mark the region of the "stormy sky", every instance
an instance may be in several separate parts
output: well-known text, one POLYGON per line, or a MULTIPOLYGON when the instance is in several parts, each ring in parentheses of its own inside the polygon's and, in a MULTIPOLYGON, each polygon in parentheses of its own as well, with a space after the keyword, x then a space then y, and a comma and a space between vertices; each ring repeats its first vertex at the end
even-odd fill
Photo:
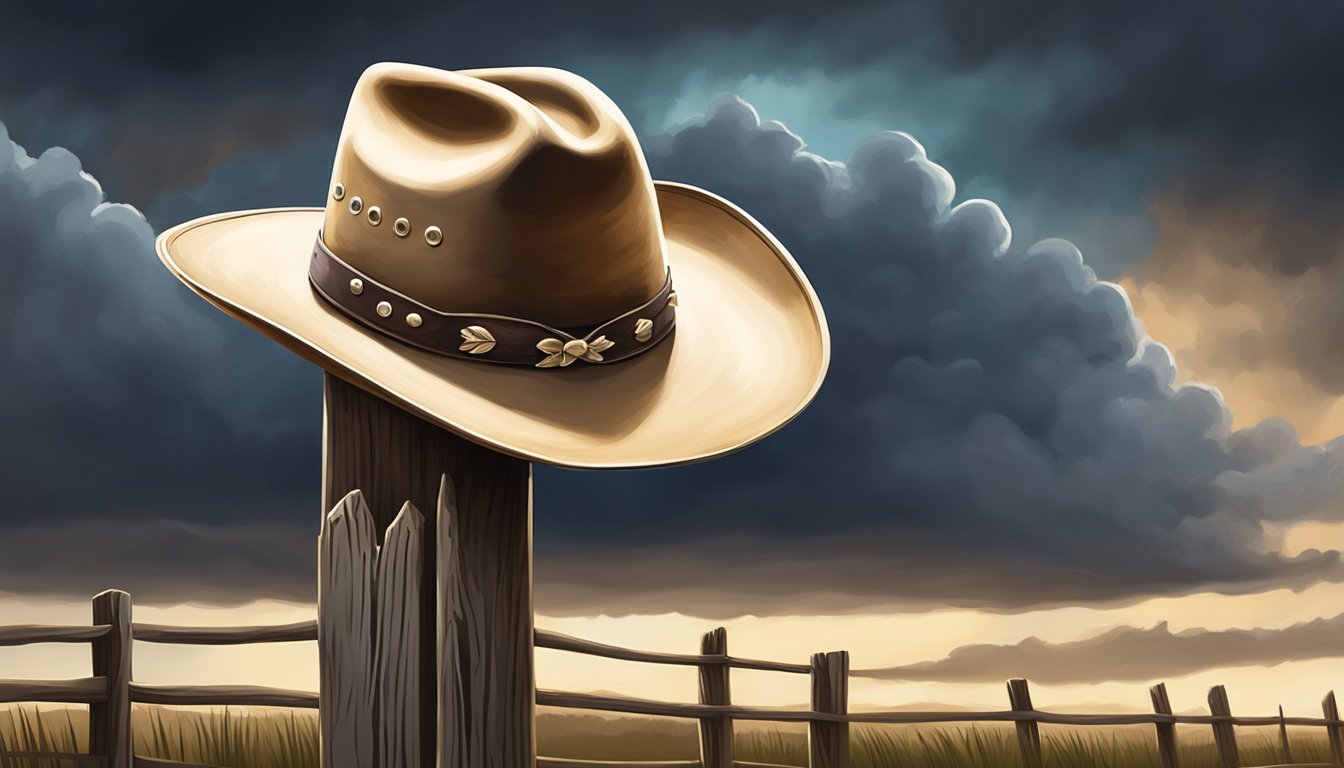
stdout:
MULTIPOLYGON (((321 204, 346 98, 360 70, 380 59, 450 68, 532 64, 570 68, 604 88, 635 124, 655 177, 697 184, 734 200, 771 229, 802 264, 826 306, 835 350, 830 375, 815 404, 782 433, 731 458, 688 468, 617 473, 538 470, 536 480, 537 608, 557 614, 669 612, 718 617, 958 607, 1000 612, 1211 591, 1237 595, 1344 580, 1339 552, 1326 543, 1284 555, 1273 530, 1342 520, 1344 415, 1333 408, 1344 387, 1343 291, 1344 108, 1331 90, 1344 64, 1344 8, 1326 3, 1128 4, 907 2, 821 6, 782 1, 641 6, 603 1, 542 6, 288 3, 209 16, 181 3, 96 4, 73 14, 46 3, 8 9, 0 40, 0 214, 0 337, 5 385, 0 453, 0 591, 82 597, 116 579, 143 600, 239 602, 260 596, 311 599, 318 497, 321 374, 187 293, 153 257, 153 233, 187 218, 230 209, 321 204)), ((998 673, 997 648, 952 655, 998 673)), ((1136 638, 1184 643, 1138 626, 1136 638)))

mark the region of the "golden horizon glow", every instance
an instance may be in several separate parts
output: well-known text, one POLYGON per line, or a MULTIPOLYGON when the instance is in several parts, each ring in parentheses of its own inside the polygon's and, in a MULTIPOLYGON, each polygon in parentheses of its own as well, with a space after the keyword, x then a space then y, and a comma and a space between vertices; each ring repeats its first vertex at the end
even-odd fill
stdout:
MULTIPOLYGON (((1126 606, 1074 606, 1007 614, 961 609, 879 615, 742 617, 721 621, 675 613, 633 616, 536 616, 537 627, 605 643, 653 651, 695 653, 703 631, 725 625, 732 655, 804 663, 814 651, 850 650, 854 669, 894 666, 942 658, 956 646, 982 643, 1011 644, 1031 636, 1055 643, 1083 639, 1120 625, 1148 627, 1166 620, 1174 633, 1188 629, 1279 628, 1339 613, 1344 601, 1344 584, 1319 584, 1299 592, 1280 590, 1237 596, 1209 594, 1152 598, 1126 606)), ((315 642, 203 647, 138 643, 135 649, 135 680, 161 684, 255 684, 316 691, 318 676, 315 642)), ((1226 684, 1237 711, 1270 715, 1280 703, 1289 714, 1316 715, 1325 690, 1344 685, 1344 658, 1323 658, 1260 666, 1223 667, 1165 679, 1177 710, 1200 711, 1210 685, 1226 684)), ((696 698, 696 670, 692 667, 640 664, 541 649, 535 653, 539 688, 603 692, 689 703, 696 698)), ((1005 709, 1007 704, 1001 683, 887 682, 856 678, 851 681, 851 709, 938 708, 1005 709)), ((186 625, 280 624, 314 618, 312 604, 260 601, 234 607, 136 605, 136 621, 186 625)), ((1149 681, 1052 685, 1032 684, 1036 706, 1064 711, 1147 711, 1149 681)), ((0 648, 0 678, 69 678, 89 675, 87 645, 46 645, 0 648)), ((735 704, 805 706, 809 691, 807 676, 734 669, 732 686, 735 704)), ((0 595, 0 623, 88 623, 88 603, 0 595)), ((1290 531, 1286 542, 1302 537, 1290 531)))

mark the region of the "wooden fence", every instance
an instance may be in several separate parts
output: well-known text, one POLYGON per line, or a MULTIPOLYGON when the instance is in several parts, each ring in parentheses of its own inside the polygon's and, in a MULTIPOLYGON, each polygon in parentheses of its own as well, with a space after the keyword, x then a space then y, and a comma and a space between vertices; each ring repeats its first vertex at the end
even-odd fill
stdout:
POLYGON ((696 761, 620 762, 539 759, 540 768, 610 768, 615 765, 666 768, 793 768, 733 760, 731 729, 733 720, 807 722, 809 727, 809 768, 845 768, 849 763, 849 724, 927 724, 994 722, 1015 724, 1023 765, 1033 768, 1043 765, 1043 749, 1038 725, 1089 726, 1154 725, 1157 752, 1162 768, 1180 766, 1175 725, 1210 726, 1222 768, 1241 768, 1234 726, 1278 726, 1282 765, 1315 766, 1344 766, 1344 722, 1340 719, 1333 690, 1322 701, 1324 718, 1285 717, 1281 708, 1274 716, 1232 716, 1224 686, 1215 686, 1208 694, 1209 715, 1173 715, 1165 685, 1159 682, 1150 689, 1153 713, 1101 714, 1070 714, 1034 709, 1026 679, 1012 679, 1006 683, 1010 709, 997 711, 921 711, 847 712, 848 680, 867 675, 849 669, 848 652, 814 653, 810 664, 793 664, 728 656, 724 628, 705 634, 700 655, 643 652, 541 631, 536 632, 536 646, 629 661, 696 666, 700 672, 700 704, 668 703, 627 697, 538 690, 538 705, 700 720, 701 759, 696 761), (731 705, 727 671, 736 668, 810 675, 812 698, 810 710, 731 705), (1333 762, 1293 764, 1286 726, 1324 727, 1328 736, 1333 762))
MULTIPOLYGON (((133 623, 131 595, 113 590, 94 596, 89 626, 26 625, 0 626, 0 646, 39 643, 90 643, 92 676, 73 680, 0 680, 0 702, 50 702, 89 705, 90 754, 0 752, 0 758, 59 759, 109 768, 181 768, 185 765, 133 755, 130 719, 131 704, 270 706, 318 709, 323 768, 391 768, 460 764, 452 723, 460 723, 457 692, 447 668, 461 607, 438 600, 436 671, 421 670, 419 573, 423 562, 424 517, 407 503, 379 541, 369 509, 358 491, 350 493, 324 518, 319 541, 319 619, 281 626, 187 627, 133 623), (185 686, 145 685, 132 680, 132 641, 211 645, 318 641, 320 693, 241 685, 185 686), (420 680, 437 679, 437 724, 432 755, 423 753, 419 712, 420 680)), ((808 723, 809 768, 848 768, 850 724, 1014 723, 1025 768, 1039 768, 1044 754, 1038 725, 1093 726, 1152 725, 1161 768, 1178 768, 1176 724, 1210 726, 1222 768, 1240 768, 1236 726, 1278 726, 1283 764, 1292 764, 1286 726, 1325 727, 1333 762, 1325 765, 1344 766, 1344 730, 1333 691, 1322 700, 1324 718, 1272 716, 1233 716, 1225 688, 1216 685, 1208 694, 1209 715, 1174 715, 1164 684, 1151 688, 1152 714, 1068 714, 1035 709, 1026 679, 1008 680, 1009 709, 1000 711, 848 712, 849 681, 866 673, 850 670, 848 652, 815 653, 807 664, 738 658, 728 654, 726 629, 704 634, 699 655, 649 652, 602 644, 546 631, 534 632, 534 646, 633 662, 694 666, 699 676, 699 703, 671 703, 623 696, 544 690, 535 691, 535 705, 698 720, 700 759, 692 761, 622 762, 538 758, 537 768, 791 768, 735 760, 733 733, 735 720, 808 723), (809 676, 812 691, 809 709, 735 706, 730 693, 732 668, 809 676)), ((441 488, 435 539, 440 595, 454 593, 452 505, 441 488)))
POLYGON ((57 759, 83 765, 111 768, 172 768, 180 764, 134 756, 130 722, 131 704, 276 706, 316 708, 319 697, 314 693, 259 686, 221 685, 147 685, 132 681, 132 640, 171 644, 222 645, 317 640, 317 625, 312 621, 280 626, 231 627, 187 627, 132 623, 132 597, 123 591, 109 590, 92 598, 92 625, 24 625, 0 626, 0 647, 40 643, 90 643, 93 676, 69 680, 0 680, 0 703, 23 702, 89 704, 89 753, 22 753, 0 749, 0 758, 57 759))
MULTIPOLYGON (((1174 715, 1164 684, 1151 687, 1152 714, 1067 714, 1034 709, 1026 679, 1008 681, 1009 709, 998 711, 900 711, 848 713, 848 681, 865 673, 849 670, 848 652, 817 653, 808 665, 734 657, 727 653, 727 633, 722 627, 704 635, 700 654, 677 654, 627 649, 540 630, 535 633, 536 647, 628 661, 697 667, 700 681, 700 703, 673 703, 620 696, 546 690, 536 691, 537 705, 699 720, 701 758, 690 761, 617 762, 539 757, 538 768, 793 768, 733 759, 733 721, 808 722, 810 768, 845 768, 848 764, 849 724, 1015 723, 1024 766, 1040 766, 1044 755, 1038 725, 1091 726, 1153 725, 1160 766, 1174 768, 1179 765, 1175 725, 1210 726, 1222 767, 1240 768, 1235 726, 1278 726, 1283 765, 1293 764, 1287 726, 1325 727, 1333 763, 1300 765, 1344 765, 1344 728, 1333 691, 1322 700, 1324 718, 1274 716, 1233 716, 1224 686, 1215 686, 1208 694, 1209 715, 1174 715), (807 710, 732 705, 729 670, 736 668, 805 675, 811 678, 812 706, 807 710)), ((92 626, 22 625, 0 627, 0 645, 88 642, 92 648, 93 677, 70 680, 0 680, 0 702, 52 702, 90 705, 90 754, 0 751, 0 758, 60 759, 110 768, 188 768, 183 764, 131 755, 130 704, 269 706, 319 709, 317 693, 256 686, 158 686, 131 681, 131 639, 162 643, 220 645, 318 640, 318 620, 275 626, 227 627, 179 627, 131 622, 131 598, 125 592, 107 591, 94 598, 92 626)), ((332 734, 329 719, 322 726, 323 750, 373 748, 374 742, 404 734, 383 718, 372 717, 362 734, 332 734)), ((374 712, 376 696, 368 689, 364 703, 348 700, 345 713, 374 712)), ((406 678, 381 678, 380 691, 394 691, 406 678)), ((384 768, 415 763, 379 761, 384 768)), ((383 745, 380 756, 398 749, 383 745)), ((332 719, 348 724, 348 718, 333 714, 332 719)), ((394 656, 389 650, 374 658, 394 656)))

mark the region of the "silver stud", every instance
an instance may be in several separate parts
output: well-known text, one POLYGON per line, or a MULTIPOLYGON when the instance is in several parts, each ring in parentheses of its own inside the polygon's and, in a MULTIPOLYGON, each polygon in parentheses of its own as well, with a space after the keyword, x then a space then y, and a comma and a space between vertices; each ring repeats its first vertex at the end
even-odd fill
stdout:
POLYGON ((363 209, 363 202, 361 198, 356 196, 349 201, 349 209, 350 213, 357 215, 361 213, 363 209))
POLYGON ((349 287, 352 294, 359 295, 363 293, 364 287, 363 281, 358 278, 350 279, 349 287))
POLYGON ((424 234, 425 240, 431 247, 436 247, 441 244, 443 237, 442 233, 439 227, 435 226, 431 226, 426 229, 424 234))
POLYGON ((395 220, 393 227, 396 235, 404 238, 410 233, 411 229, 410 223, 408 219, 403 217, 395 220))
POLYGON ((377 206, 372 206, 368 209, 367 214, 368 220, 371 225, 376 227, 382 223, 382 214, 380 208, 377 206))
POLYGON ((678 298, 676 292, 671 292, 668 297, 668 301, 667 302, 668 306, 674 307, 674 308, 678 306, 678 298))
POLYGON ((345 196, 346 191, 344 186, 341 182, 337 182, 333 185, 332 194, 333 199, 338 200, 342 200, 345 196))
POLYGON ((649 319, 642 318, 637 320, 635 327, 635 337, 637 341, 643 343, 649 341, 652 335, 654 326, 653 321, 649 319))
POLYGON ((413 328, 419 328, 422 324, 422 317, 417 313, 409 313, 405 319, 407 325, 413 328))
POLYGON ((376 312, 381 317, 386 317, 390 316, 392 312, 392 308, 389 302, 385 301, 381 301, 376 306, 376 312))

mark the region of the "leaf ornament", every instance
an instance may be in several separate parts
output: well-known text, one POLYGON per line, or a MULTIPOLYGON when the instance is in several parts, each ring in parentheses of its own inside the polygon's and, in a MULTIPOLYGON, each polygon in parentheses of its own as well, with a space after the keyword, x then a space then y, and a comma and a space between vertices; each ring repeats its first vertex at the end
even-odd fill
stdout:
POLYGON ((496 341, 492 334, 482 326, 474 325, 461 329, 460 333, 464 341, 458 349, 474 355, 484 354, 495 347, 496 341))
POLYGON ((565 367, 580 359, 590 363, 598 363, 603 361, 602 352, 615 345, 604 336, 600 336, 590 342, 582 339, 563 341, 553 338, 544 339, 536 345, 539 350, 547 354, 546 358, 536 364, 537 368, 565 367))
POLYGON ((653 321, 646 318, 641 318, 637 320, 635 327, 635 337, 638 342, 643 343, 647 342, 651 339, 654 327, 653 321))

